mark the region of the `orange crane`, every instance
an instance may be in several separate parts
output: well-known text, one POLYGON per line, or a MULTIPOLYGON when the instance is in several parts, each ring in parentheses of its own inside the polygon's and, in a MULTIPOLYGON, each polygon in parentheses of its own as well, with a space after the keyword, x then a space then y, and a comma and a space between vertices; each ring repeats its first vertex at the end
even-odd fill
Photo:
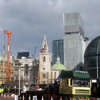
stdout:
POLYGON ((5 30, 4 33, 8 34, 8 46, 7 50, 8 48, 7 53, 7 81, 9 81, 9 77, 11 72, 9 70, 9 60, 10 48, 10 35, 12 35, 12 32, 7 32, 9 31, 5 30))

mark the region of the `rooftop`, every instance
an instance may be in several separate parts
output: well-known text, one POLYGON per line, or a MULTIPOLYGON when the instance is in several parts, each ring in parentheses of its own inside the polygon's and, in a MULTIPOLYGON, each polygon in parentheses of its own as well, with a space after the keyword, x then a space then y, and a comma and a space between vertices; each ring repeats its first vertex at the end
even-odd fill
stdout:
POLYGON ((58 56, 56 63, 57 64, 55 64, 50 68, 53 70, 66 70, 66 67, 62 64, 60 62, 60 58, 58 56))

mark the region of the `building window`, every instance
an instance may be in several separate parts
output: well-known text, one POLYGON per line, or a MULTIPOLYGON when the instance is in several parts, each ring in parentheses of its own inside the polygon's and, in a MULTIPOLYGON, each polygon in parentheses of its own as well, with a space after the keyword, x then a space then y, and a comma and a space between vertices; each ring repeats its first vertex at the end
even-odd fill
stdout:
POLYGON ((66 86, 68 86, 68 79, 66 79, 66 86))
POLYGON ((45 68, 42 69, 45 70, 45 68))
POLYGON ((43 81, 43 84, 45 84, 45 81, 43 81))
POLYGON ((47 72, 47 79, 49 79, 49 72, 47 72))
POLYGON ((44 55, 43 60, 44 63, 46 61, 46 57, 44 55))
POLYGON ((45 78, 45 74, 43 74, 43 78, 45 78))
POLYGON ((56 79, 56 71, 54 74, 54 79, 56 79))
POLYGON ((51 81, 53 78, 53 72, 51 72, 51 81))
POLYGON ((70 85, 72 86, 72 78, 70 81, 70 85))

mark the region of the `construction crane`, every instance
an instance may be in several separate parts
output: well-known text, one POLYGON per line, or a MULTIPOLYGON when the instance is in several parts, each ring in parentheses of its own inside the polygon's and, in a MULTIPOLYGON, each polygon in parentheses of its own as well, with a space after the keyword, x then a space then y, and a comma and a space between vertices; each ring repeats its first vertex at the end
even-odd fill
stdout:
POLYGON ((2 82, 4 85, 4 80, 5 82, 4 77, 4 73, 6 69, 5 68, 5 43, 3 46, 3 70, 2 74, 3 72, 2 78, 3 76, 3 82, 2 82))
POLYGON ((12 35, 12 32, 7 32, 9 31, 5 30, 4 33, 8 34, 8 46, 7 50, 8 48, 7 53, 7 81, 9 81, 9 77, 11 72, 9 70, 9 60, 10 48, 10 35, 12 35))

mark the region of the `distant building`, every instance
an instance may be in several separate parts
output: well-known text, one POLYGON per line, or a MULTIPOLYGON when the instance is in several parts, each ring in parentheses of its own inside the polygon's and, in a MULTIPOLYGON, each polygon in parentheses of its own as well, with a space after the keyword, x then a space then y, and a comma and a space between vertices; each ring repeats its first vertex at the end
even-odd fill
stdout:
MULTIPOLYGON (((62 70, 66 70, 66 67, 62 64, 60 63, 60 59, 61 58, 57 57, 56 62, 51 68, 51 83, 52 83, 56 82, 54 81, 57 80, 57 79, 61 73, 62 70)), ((59 80, 59 79, 58 78, 58 80, 59 80)))
POLYGON ((33 63, 34 59, 30 57, 26 58, 28 57, 23 57, 19 58, 15 58, 15 64, 14 62, 15 68, 15 74, 14 72, 15 76, 15 80, 18 86, 19 76, 19 67, 21 71, 20 75, 21 81, 21 86, 26 85, 26 84, 29 85, 33 84, 32 77, 31 75, 33 67, 33 63))
POLYGON ((40 53, 39 66, 39 83, 42 84, 46 84, 50 82, 51 74, 50 76, 51 72, 51 55, 48 49, 48 45, 47 42, 46 37, 44 34, 44 39, 42 45, 42 47, 40 53))
POLYGON ((38 80, 39 68, 39 59, 34 59, 33 64, 32 70, 31 73, 31 80, 33 84, 38 84, 38 80))
POLYGON ((29 56, 29 52, 18 52, 17 57, 17 58, 22 59, 20 58, 24 57, 28 58, 29 56))
POLYGON ((97 37, 90 42, 87 47, 84 54, 84 59, 85 71, 86 69, 89 73, 92 79, 97 79, 98 78, 100 82, 100 36, 99 36, 97 37))
POLYGON ((58 40, 53 40, 52 47, 52 63, 55 64, 57 59, 58 56, 60 59, 60 61, 63 65, 64 63, 64 42, 63 44, 64 40, 62 39, 58 40))
POLYGON ((34 70, 36 67, 36 75, 34 71, 34 77, 35 75, 34 79, 38 84, 38 78, 39 80, 39 84, 47 84, 54 83, 59 76, 61 72, 61 70, 66 70, 66 68, 63 64, 59 63, 61 62, 60 57, 62 58, 63 54, 62 56, 63 52, 63 50, 60 50, 60 48, 63 49, 63 40, 55 40, 53 41, 54 43, 53 42, 54 46, 53 44, 54 48, 52 49, 55 49, 53 53, 55 54, 56 52, 56 58, 53 59, 56 59, 55 64, 54 63, 51 67, 51 55, 48 49, 48 45, 47 42, 46 37, 44 34, 44 39, 42 45, 42 47, 40 52, 39 67, 39 71, 38 76, 40 77, 35 77, 37 76, 38 65, 34 67, 33 66, 34 70), (57 44, 58 41, 58 46, 57 44), (59 53, 59 58, 58 56, 59 53), (37 78, 37 80, 35 79, 37 78))
POLYGON ((64 34, 65 32, 64 39, 64 65, 65 65, 67 70, 77 69, 78 67, 79 66, 84 64, 84 53, 86 46, 86 42, 84 37, 84 33, 82 25, 83 25, 81 18, 79 13, 64 13, 64 20, 63 18, 64 24, 64 34))

